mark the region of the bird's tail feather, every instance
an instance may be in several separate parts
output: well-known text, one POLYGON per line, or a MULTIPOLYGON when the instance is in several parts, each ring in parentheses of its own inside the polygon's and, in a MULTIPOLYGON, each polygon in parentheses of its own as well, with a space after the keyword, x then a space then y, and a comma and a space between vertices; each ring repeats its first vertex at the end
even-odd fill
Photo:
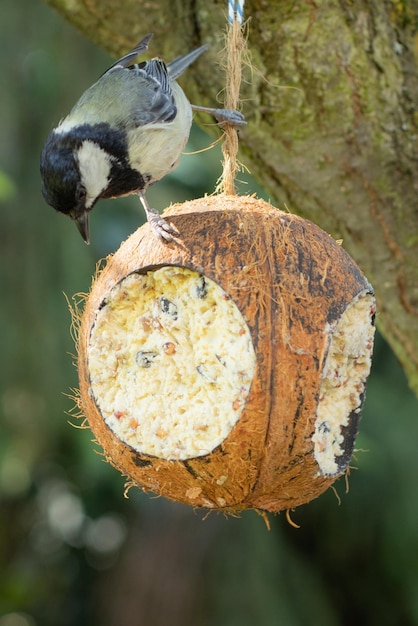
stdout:
POLYGON ((167 67, 169 74, 172 79, 175 79, 191 64, 204 52, 208 49, 208 45, 202 45, 200 47, 185 55, 180 56, 175 59, 168 64, 167 67))

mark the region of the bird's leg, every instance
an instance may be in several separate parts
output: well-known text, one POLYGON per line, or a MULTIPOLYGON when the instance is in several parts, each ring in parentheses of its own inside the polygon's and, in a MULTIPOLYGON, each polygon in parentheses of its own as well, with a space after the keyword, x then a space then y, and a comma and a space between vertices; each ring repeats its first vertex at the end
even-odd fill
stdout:
POLYGON ((156 209, 150 207, 143 192, 139 190, 138 194, 146 214, 147 220, 154 231, 158 236, 160 238, 168 242, 173 241, 173 236, 178 236, 180 233, 173 225, 168 223, 158 212, 156 209))
POLYGON ((214 116, 218 123, 221 124, 228 123, 235 126, 245 126, 247 123, 243 114, 238 111, 231 109, 218 109, 193 105, 191 105, 193 110, 201 112, 205 112, 214 116))

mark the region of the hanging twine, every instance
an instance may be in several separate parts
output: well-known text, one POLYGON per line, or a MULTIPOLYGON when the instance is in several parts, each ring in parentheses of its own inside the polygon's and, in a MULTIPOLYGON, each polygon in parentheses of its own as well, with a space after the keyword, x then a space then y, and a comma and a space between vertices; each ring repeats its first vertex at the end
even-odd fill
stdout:
MULTIPOLYGON (((242 74, 242 56, 247 44, 244 37, 242 27, 244 15, 243 11, 245 0, 228 0, 228 29, 226 47, 227 57, 225 99, 224 105, 225 109, 239 109, 239 97, 242 74)), ((236 127, 230 124, 225 124, 224 134, 225 138, 222 149, 223 153, 223 172, 217 186, 217 191, 229 195, 236 195, 235 182, 236 175, 241 168, 237 159, 238 147, 238 131, 236 127)))

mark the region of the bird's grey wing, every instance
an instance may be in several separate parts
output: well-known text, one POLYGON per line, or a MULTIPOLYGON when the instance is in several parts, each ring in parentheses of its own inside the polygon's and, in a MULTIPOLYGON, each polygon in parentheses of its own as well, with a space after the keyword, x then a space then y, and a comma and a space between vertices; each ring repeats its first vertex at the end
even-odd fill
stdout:
POLYGON ((125 68, 115 66, 112 70, 107 72, 83 94, 69 115, 72 124, 92 124, 107 123, 115 127, 130 129, 151 124, 156 124, 170 122, 176 117, 177 110, 166 65, 160 59, 155 59, 125 68))
POLYGON ((143 106, 138 107, 134 122, 136 126, 142 126, 148 124, 157 124, 171 121, 175 118, 177 111, 167 67, 164 62, 159 59, 153 59, 137 65, 129 67, 128 69, 144 87, 143 96, 143 106))
POLYGON ((131 65, 135 59, 143 53, 148 49, 148 44, 154 34, 149 33, 128 53, 122 57, 118 60, 106 70, 105 74, 113 70, 114 68, 119 67, 125 68, 131 65))

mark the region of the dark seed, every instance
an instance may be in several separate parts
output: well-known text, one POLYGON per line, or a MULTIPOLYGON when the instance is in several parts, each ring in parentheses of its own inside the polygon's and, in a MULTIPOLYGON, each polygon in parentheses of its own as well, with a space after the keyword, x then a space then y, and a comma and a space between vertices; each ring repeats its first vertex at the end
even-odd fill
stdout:
POLYGON ((160 301, 160 307, 162 312, 170 316, 173 320, 177 320, 178 316, 178 310, 175 304, 170 301, 166 298, 161 296, 160 301))
POLYGON ((208 284, 205 279, 206 278, 202 275, 198 278, 198 282, 196 288, 196 296, 200 299, 204 299, 207 297, 208 293, 208 284))
POLYGON ((329 425, 328 422, 325 421, 320 424, 319 429, 318 427, 319 432, 325 433, 329 433, 331 430, 329 425))
POLYGON ((198 365, 196 368, 197 372, 206 380, 209 382, 214 383, 217 381, 206 371, 202 365, 198 365))
POLYGON ((149 351, 139 351, 136 355, 135 359, 138 366, 146 368, 149 368, 155 360, 158 355, 158 353, 157 352, 149 351))

